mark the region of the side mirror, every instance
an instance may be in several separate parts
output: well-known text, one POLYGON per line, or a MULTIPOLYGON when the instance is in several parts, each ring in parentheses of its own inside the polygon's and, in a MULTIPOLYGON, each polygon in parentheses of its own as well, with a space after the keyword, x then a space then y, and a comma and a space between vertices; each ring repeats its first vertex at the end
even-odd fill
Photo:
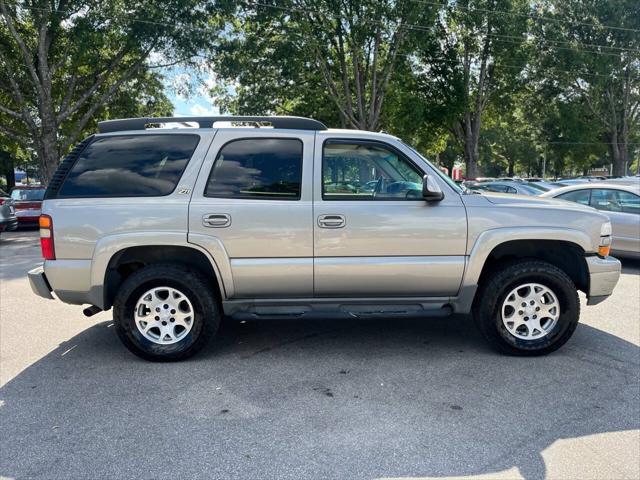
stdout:
POLYGON ((437 182, 429 175, 424 175, 423 179, 422 190, 422 196, 425 200, 429 202, 436 201, 440 201, 444 198, 444 194, 441 189, 437 182))

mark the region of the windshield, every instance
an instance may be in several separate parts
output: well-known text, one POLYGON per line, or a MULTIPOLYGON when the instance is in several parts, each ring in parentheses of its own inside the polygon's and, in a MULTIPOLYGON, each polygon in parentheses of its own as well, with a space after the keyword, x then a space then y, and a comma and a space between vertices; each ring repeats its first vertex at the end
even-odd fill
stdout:
POLYGON ((39 201, 43 200, 45 189, 14 189, 11 193, 11 198, 17 201, 39 201))
POLYGON ((424 161, 434 169, 441 179, 442 179, 452 188, 458 193, 464 193, 464 190, 458 185, 447 175, 440 171, 440 169, 434 165, 427 159, 411 146, 401 140, 400 141, 401 143, 424 161))

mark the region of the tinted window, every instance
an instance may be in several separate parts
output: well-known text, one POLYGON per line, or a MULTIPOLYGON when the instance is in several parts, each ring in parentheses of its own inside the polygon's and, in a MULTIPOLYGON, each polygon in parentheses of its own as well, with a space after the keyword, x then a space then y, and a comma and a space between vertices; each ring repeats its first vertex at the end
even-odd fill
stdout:
POLYGON ((489 184, 481 187, 485 190, 492 192, 507 193, 509 188, 509 187, 499 184, 489 184))
POLYGON ((225 145, 218 154, 211 172, 205 192, 205 196, 236 198, 242 198, 299 199, 301 190, 302 158, 302 141, 295 139, 274 139, 263 138, 235 140, 225 145))
POLYGON ((352 143, 345 141, 332 141, 325 144, 323 154, 322 174, 323 178, 323 198, 329 200, 347 199, 358 200, 422 199, 422 175, 413 164, 393 150, 377 144, 359 143, 352 143))
POLYGON ((59 193, 60 197, 111 196, 158 196, 170 194, 175 188, 199 140, 197 135, 138 135, 100 137, 87 146, 81 154, 68 175, 59 193))
POLYGON ((11 198, 17 201, 41 201, 44 197, 45 189, 14 189, 11 193, 11 198))
POLYGON ((579 190, 573 191, 559 195, 555 198, 578 203, 585 205, 589 205, 590 193, 590 189, 585 189, 583 190, 579 190))
POLYGON ((594 189, 591 198, 591 206, 600 210, 616 212, 631 213, 640 213, 640 197, 629 192, 617 190, 603 189, 594 189))

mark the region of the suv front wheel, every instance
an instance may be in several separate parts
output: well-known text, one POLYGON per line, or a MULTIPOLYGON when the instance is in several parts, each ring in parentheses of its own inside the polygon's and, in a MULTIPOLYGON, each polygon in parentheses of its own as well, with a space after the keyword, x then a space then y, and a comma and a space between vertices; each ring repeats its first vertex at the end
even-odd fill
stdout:
POLYGON ((114 303, 114 320, 117 334, 126 347, 135 354, 147 360, 160 361, 182 360, 196 353, 215 335, 220 323, 220 311, 209 282, 199 273, 177 265, 150 265, 135 272, 125 280, 117 294, 114 303))
POLYGON ((481 332, 493 347, 502 353, 524 356, 542 355, 553 352, 566 343, 576 329, 579 319, 580 304, 576 288, 569 276, 557 267, 544 261, 532 260, 524 260, 507 264, 482 283, 478 292, 474 308, 474 318, 481 332))

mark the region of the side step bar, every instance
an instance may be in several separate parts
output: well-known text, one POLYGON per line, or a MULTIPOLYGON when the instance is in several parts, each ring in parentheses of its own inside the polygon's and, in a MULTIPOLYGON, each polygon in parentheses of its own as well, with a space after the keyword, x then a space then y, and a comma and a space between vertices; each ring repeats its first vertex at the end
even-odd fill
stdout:
POLYGON ((244 305, 229 313, 231 317, 238 320, 261 319, 286 319, 290 318, 309 319, 375 318, 418 318, 447 317, 453 313, 452 306, 439 304, 384 304, 372 305, 362 304, 310 305, 244 305))

